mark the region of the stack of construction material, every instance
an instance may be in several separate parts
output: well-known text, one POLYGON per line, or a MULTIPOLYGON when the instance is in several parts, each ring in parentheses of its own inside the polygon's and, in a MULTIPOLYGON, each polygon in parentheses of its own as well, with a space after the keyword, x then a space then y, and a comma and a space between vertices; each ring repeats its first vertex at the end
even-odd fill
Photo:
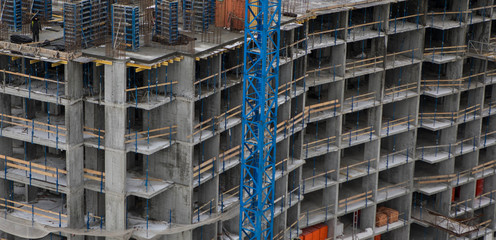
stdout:
POLYGON ((376 219, 376 226, 379 227, 389 224, 390 224, 399 220, 399 212, 396 210, 390 208, 384 207, 379 207, 377 208, 376 219))
POLYGON ((21 31, 22 29, 22 1, 20 0, 2 0, 0 1, 2 9, 1 20, 7 24, 11 31, 21 31))
POLYGON ((156 18, 155 27, 155 32, 154 39, 159 42, 170 44, 176 43, 179 37, 178 26, 178 1, 160 0, 155 1, 156 10, 155 14, 156 18))
POLYGON ((301 240, 323 240, 327 239, 328 233, 328 226, 324 224, 318 224, 310 227, 304 228, 300 237, 301 240))

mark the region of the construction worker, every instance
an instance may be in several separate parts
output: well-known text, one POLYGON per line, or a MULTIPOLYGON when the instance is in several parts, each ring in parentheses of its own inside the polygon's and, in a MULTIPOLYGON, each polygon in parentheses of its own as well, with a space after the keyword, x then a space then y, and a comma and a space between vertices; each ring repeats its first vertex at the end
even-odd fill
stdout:
POLYGON ((39 34, 41 30, 41 25, 37 16, 35 16, 32 21, 31 25, 31 29, 33 36, 33 42, 38 42, 40 41, 39 36, 39 34))

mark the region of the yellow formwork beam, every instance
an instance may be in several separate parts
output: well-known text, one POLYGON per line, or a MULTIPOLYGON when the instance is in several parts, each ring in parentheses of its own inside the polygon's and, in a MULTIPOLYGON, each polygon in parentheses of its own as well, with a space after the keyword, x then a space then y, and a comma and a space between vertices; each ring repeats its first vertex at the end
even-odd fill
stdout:
POLYGON ((96 64, 96 66, 107 65, 112 65, 112 62, 111 61, 101 60, 94 60, 93 62, 97 63, 96 64))
POLYGON ((143 64, 130 63, 126 63, 126 66, 129 67, 135 67, 139 69, 140 68, 146 69, 150 70, 152 67, 153 66, 141 65, 143 64))
POLYGON ((56 63, 52 63, 51 66, 53 67, 57 67, 58 66, 67 64, 67 61, 60 61, 56 63))
POLYGON ((34 59, 36 60, 31 60, 29 61, 31 65, 32 64, 37 63, 41 61, 39 60, 34 59))
POLYGON ((137 73, 148 69, 145 68, 138 68, 134 71, 137 73))

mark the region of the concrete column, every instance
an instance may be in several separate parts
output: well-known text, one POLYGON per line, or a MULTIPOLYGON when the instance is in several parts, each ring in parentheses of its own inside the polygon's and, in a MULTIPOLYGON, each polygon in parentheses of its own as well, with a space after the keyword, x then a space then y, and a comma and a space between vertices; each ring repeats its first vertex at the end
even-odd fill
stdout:
MULTIPOLYGON (((69 61, 65 68, 65 77, 66 81, 65 88, 65 95, 70 101, 65 109, 65 123, 67 130, 67 144, 66 157, 67 179, 67 184, 68 190, 67 195, 68 227, 73 228, 80 228, 84 227, 84 179, 83 174, 84 170, 83 133, 83 109, 82 92, 83 88, 82 69, 82 64, 75 62, 69 61)), ((83 239, 83 236, 71 236, 68 238, 77 239, 83 239)))
POLYGON ((126 81, 126 65, 124 61, 114 61, 112 65, 105 65, 105 100, 106 104, 105 109, 105 181, 105 218, 112 221, 105 221, 107 231, 123 230, 126 229, 126 171, 125 131, 126 127, 125 121, 126 119, 125 95, 126 81))

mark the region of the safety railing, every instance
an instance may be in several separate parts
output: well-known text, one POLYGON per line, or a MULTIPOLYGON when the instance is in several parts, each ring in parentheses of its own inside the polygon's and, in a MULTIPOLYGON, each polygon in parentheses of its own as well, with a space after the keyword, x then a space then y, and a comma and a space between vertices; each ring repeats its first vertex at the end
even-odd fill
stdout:
POLYGON ((317 117, 322 114, 324 114, 328 111, 330 111, 334 113, 334 117, 338 112, 338 108, 342 107, 338 100, 331 100, 329 101, 315 104, 305 107, 305 111, 307 114, 307 122, 309 122, 311 118, 316 117, 317 117))
POLYGON ((368 69, 373 68, 371 69, 379 68, 383 68, 383 64, 385 60, 385 56, 378 56, 374 57, 369 58, 352 61, 346 62, 346 66, 345 69, 346 73, 351 73, 354 78, 356 71, 358 70, 368 69))
POLYGON ((336 136, 331 136, 326 138, 317 140, 312 142, 306 143, 303 146, 303 151, 305 151, 305 158, 308 158, 309 152, 312 153, 313 151, 317 151, 319 150, 328 152, 330 151, 332 146, 336 143, 336 136))
POLYGON ((370 159, 350 164, 345 162, 344 159, 341 159, 341 166, 339 170, 339 176, 340 174, 339 180, 342 180, 341 176, 345 177, 344 178, 343 182, 347 182, 358 177, 360 177, 364 175, 368 175, 373 171, 374 171, 373 165, 376 160, 375 158, 371 159, 370 159), (358 172, 357 175, 356 175, 351 172, 358 172))
MULTIPOLYGON (((224 88, 228 86, 228 83, 227 78, 228 80, 227 74, 234 73, 237 77, 242 76, 243 68, 244 65, 242 64, 238 64, 234 66, 227 69, 223 69, 221 72, 222 80, 222 85, 224 88)), ((224 67, 225 62, 222 66, 224 67)), ((240 61, 239 59, 238 61, 240 61)))
MULTIPOLYGON (((58 102, 59 96, 59 92, 63 93, 65 82, 62 75, 59 80, 59 74, 56 75, 57 79, 51 79, 44 77, 40 77, 29 74, 27 74, 6 70, 0 69, 0 74, 1 72, 4 78, 4 81, 2 85, 6 83, 13 83, 13 76, 18 77, 24 80, 23 84, 25 85, 28 92, 28 98, 31 99, 32 85, 33 81, 37 81, 45 83, 45 93, 48 94, 48 91, 51 86, 48 86, 55 84, 55 95, 58 102)), ((30 61, 36 61, 35 59, 30 61)))
POLYGON ((487 192, 480 194, 482 195, 476 196, 473 200, 473 207, 478 208, 480 208, 483 204, 482 202, 484 198, 488 199, 489 201, 488 205, 489 204, 492 204, 493 201, 496 201, 492 198, 496 197, 496 190, 492 190, 492 191, 487 192))
POLYGON ((312 226, 310 225, 315 224, 319 222, 326 221, 333 218, 332 214, 334 211, 335 204, 329 204, 324 206, 312 209, 310 209, 302 210, 300 214, 300 221, 299 225, 305 227, 312 226), (313 222, 312 219, 315 219, 313 222))
POLYGON ((312 171, 312 175, 308 177, 302 179, 302 191, 304 195, 305 193, 306 184, 309 184, 309 186, 314 187, 317 185, 316 182, 317 181, 321 178, 323 178, 324 182, 323 184, 325 188, 326 187, 328 186, 329 182, 331 182, 331 174, 335 172, 335 170, 331 170, 322 172, 321 171, 317 171, 317 169, 313 168, 312 171))
POLYGON ((393 149, 393 151, 385 155, 381 155, 381 161, 385 161, 385 169, 389 169, 389 167, 394 165, 399 161, 398 158, 402 159, 405 158, 405 162, 408 163, 408 161, 412 158, 411 154, 413 154, 413 148, 408 148, 401 150, 397 151, 393 149))
POLYGON ((390 97, 394 100, 395 97, 399 97, 403 95, 405 93, 406 96, 408 96, 408 92, 412 90, 414 90, 415 93, 418 86, 417 82, 413 82, 411 83, 406 83, 404 84, 391 87, 384 90, 384 98, 386 98, 390 97))
MULTIPOLYGON (((9 209, 13 211, 18 211, 27 214, 26 218, 29 218, 30 214, 32 223, 36 222, 35 216, 43 218, 48 220, 56 224, 58 223, 58 227, 62 227, 62 225, 67 223, 68 219, 67 215, 60 212, 56 212, 37 207, 34 205, 3 198, 0 198, 0 206, 2 206, 6 209, 9 209)), ((8 212, 5 211, 5 218, 8 212)))
POLYGON ((63 137, 65 138, 67 134, 67 128, 59 126, 34 120, 35 119, 28 119, 14 116, 0 113, 0 136, 3 136, 3 132, 6 128, 11 126, 24 128, 24 133, 29 136, 32 144, 35 136, 38 137, 43 137, 46 132, 46 139, 53 139, 56 144, 56 148, 58 149, 59 140, 63 137))
POLYGON ((278 96, 285 96, 286 98, 293 97, 296 90, 296 83, 303 80, 307 77, 307 75, 303 75, 303 76, 288 82, 280 85, 278 89, 278 96))
MULTIPOLYGON (((177 134, 177 125, 170 126, 153 129, 142 130, 142 131, 128 129, 127 131, 128 133, 124 135, 124 144, 134 144, 134 151, 138 152, 142 143, 147 144, 145 145, 150 146, 150 141, 161 139, 165 139, 169 141, 169 147, 177 134)), ((101 146, 104 145, 105 134, 105 130, 84 126, 83 129, 83 133, 86 135, 96 139, 97 143, 97 147, 99 150, 101 146)))
POLYGON ((457 22, 457 25, 462 25, 463 18, 463 14, 470 12, 466 10, 452 11, 446 11, 446 8, 444 11, 436 12, 430 12, 426 14, 427 24, 427 25, 431 27, 435 27, 439 23, 437 22, 442 22, 441 26, 446 26, 445 20, 446 21, 450 21, 457 22))
POLYGON ((231 161, 236 160, 240 161, 240 145, 238 145, 234 147, 221 153, 218 158, 220 162, 220 166, 219 167, 221 171, 225 171, 226 167, 231 161))
POLYGON ((425 159, 425 155, 433 155, 433 157, 437 158, 439 154, 444 153, 449 158, 458 154, 462 154, 466 151, 473 151, 478 148, 478 143, 479 137, 474 136, 468 138, 457 141, 456 143, 439 145, 441 144, 427 146, 417 147, 417 155, 419 155, 421 159, 425 159))
POLYGON ((477 166, 467 170, 460 171, 455 174, 450 174, 431 176, 419 177, 415 177, 414 180, 415 185, 418 187, 422 185, 435 184, 443 183, 450 184, 454 186, 458 186, 463 178, 474 178, 477 173, 496 167, 496 160, 493 160, 477 166))
POLYGON ((334 43, 335 46, 338 42, 338 33, 345 30, 345 28, 334 26, 336 28, 319 31, 312 32, 307 34, 308 41, 308 45, 309 49, 315 49, 316 47, 315 48, 316 43, 320 44, 329 42, 334 43))
MULTIPOLYGON (((410 49, 402 51, 390 53, 386 54, 387 63, 391 62, 392 63, 391 66, 387 65, 388 69, 389 67, 393 68, 397 66, 395 65, 398 64, 400 60, 405 60, 405 58, 411 63, 413 64, 415 60, 415 52, 417 52, 421 50, 418 48, 413 48, 415 49, 410 49), (401 58, 402 56, 403 58, 403 59, 401 58)), ((401 66, 405 65, 404 63, 399 66, 401 66)))
POLYGON ((461 45, 459 46, 445 46, 426 48, 424 50, 424 57, 427 58, 431 58, 433 62, 434 61, 436 56, 440 56, 441 58, 445 56, 450 55, 462 56, 466 54, 467 52, 467 45, 461 45))
POLYGON ((125 141, 126 144, 135 142, 135 149, 137 152, 138 145, 137 147, 138 142, 142 141, 146 141, 147 144, 150 144, 150 140, 158 138, 164 138, 164 137, 168 138, 169 142, 171 143, 171 142, 174 137, 173 137, 177 132, 177 125, 172 125, 174 126, 162 127, 163 128, 150 129, 142 131, 135 131, 134 133, 130 133, 125 135, 126 140, 125 141))
POLYGON ((375 134, 375 130, 370 125, 369 127, 365 127, 360 129, 354 130, 352 130, 348 132, 346 132, 341 135, 341 139, 342 143, 348 143, 349 146, 351 146, 354 140, 356 141, 360 139, 367 139, 372 140, 373 135, 375 134))
POLYGON ((421 14, 417 13, 417 14, 402 16, 395 16, 394 18, 390 18, 388 21, 389 23, 389 27, 390 31, 393 31, 393 33, 397 33, 398 29, 404 27, 406 23, 412 23, 416 25, 416 29, 418 29, 420 24, 419 21, 423 14, 421 14))
POLYGON ((194 85, 197 90, 196 91, 196 95, 201 98, 202 96, 202 94, 217 90, 217 79, 219 75, 219 73, 217 73, 201 78, 194 82, 194 85))
POLYGON ((85 126, 83 126, 83 133, 89 136, 96 138, 97 142, 97 149, 100 149, 101 146, 104 145, 105 134, 105 130, 93 128, 85 126))
MULTIPOLYGON (((332 81, 333 82, 337 80, 336 78, 343 79, 339 75, 340 68, 344 65, 342 64, 332 64, 334 65, 326 66, 318 66, 317 68, 309 70, 306 72, 309 77, 313 77, 315 83, 316 79, 314 78, 324 77, 327 79, 331 79, 332 81)), ((315 84, 316 83, 312 84, 315 85, 315 84)))
POLYGON ((198 206, 194 209, 193 210, 193 215, 192 217, 193 223, 199 222, 204 219, 210 217, 212 213, 215 213, 216 211, 215 199, 212 199, 198 206))
POLYGON ((359 105, 361 103, 372 101, 370 102, 375 103, 376 96, 376 92, 369 92, 367 93, 355 96, 349 97, 344 100, 343 107, 350 107, 350 111, 354 111, 359 105))
POLYGON ((365 37, 365 33, 366 34, 368 35, 368 33, 372 34, 374 27, 376 32, 377 30, 377 36, 381 36, 381 33, 383 21, 374 21, 374 22, 358 24, 353 26, 351 22, 347 28, 348 32, 348 39, 353 41, 357 39, 357 37, 365 37), (371 32, 366 32, 366 30, 371 30, 371 32))
POLYGON ((339 200, 338 205, 338 211, 344 208, 344 213, 348 213, 348 208, 352 206, 349 206, 363 201, 364 201, 365 204, 364 207, 367 207, 369 203, 367 202, 371 201, 372 203, 373 191, 371 190, 369 191, 358 194, 339 200))
POLYGON ((386 136, 389 136, 390 132, 395 130, 395 127, 397 130, 400 126, 405 127, 409 130, 411 125, 413 125, 415 122, 415 117, 411 115, 406 115, 408 116, 398 118, 396 119, 383 119, 387 121, 383 122, 382 131, 386 131, 386 136))
POLYGON ((166 82, 159 83, 158 81, 152 82, 148 81, 146 86, 136 86, 132 88, 127 88, 125 91, 127 96, 128 102, 134 103, 136 108, 138 107, 138 103, 149 103, 153 100, 161 96, 165 98, 167 97, 172 98, 172 85, 177 84, 177 81, 169 81, 168 82, 166 78, 166 82))
MULTIPOLYGON (((210 131, 213 133, 223 127, 227 130, 228 125, 228 121, 233 118, 241 118, 241 105, 232 108, 218 115, 219 116, 212 117, 199 123, 195 125, 193 129, 193 133, 187 136, 189 138, 193 137, 196 140, 197 137, 199 142, 200 141, 204 140, 203 135, 206 135, 205 131, 210 131)), ((212 134, 208 134, 209 137, 212 134)))
POLYGON ((485 115, 489 116, 495 113, 496 109, 496 101, 491 101, 493 102, 485 103, 484 106, 483 111, 485 115))
POLYGON ((480 108, 480 104, 476 104, 476 105, 471 106, 461 110, 452 112, 420 112, 419 115, 419 121, 421 125, 422 125, 424 121, 430 121, 435 125, 437 120, 438 121, 446 121, 446 120, 451 122, 451 125, 459 121, 465 122, 469 117, 476 117, 479 113, 480 108))
MULTIPOLYGON (((52 167, 30 161, 27 161, 4 155, 0 155, 0 161, 4 162, 3 176, 6 180, 8 177, 9 169, 16 169, 24 171, 29 179, 29 184, 31 184, 32 180, 38 180, 47 182, 55 184, 56 190, 57 191, 59 190, 59 186, 64 186, 63 181, 67 175, 67 171, 56 167, 52 167), (38 173, 42 178, 33 175, 38 173)), ((105 174, 106 173, 84 168, 84 178, 88 180, 92 180, 96 181, 105 182, 105 174)))
POLYGON ((482 144, 482 147, 486 147, 489 144, 496 142, 496 131, 494 131, 488 132, 488 128, 486 127, 484 131, 484 133, 481 133, 480 140, 480 144, 482 144))
POLYGON ((218 204, 220 208, 220 212, 224 212, 224 209, 239 201, 239 196, 240 198, 239 191, 239 186, 237 186, 223 192, 220 192, 219 196, 219 200, 218 204))
POLYGON ((377 191, 377 198, 379 198, 379 196, 383 194, 385 195, 383 200, 385 200, 389 199, 390 194, 391 195, 394 197, 398 196, 398 194, 394 194, 393 191, 395 190, 402 189, 406 191, 409 187, 410 181, 402 181, 404 182, 397 183, 383 187, 378 188, 377 191))

